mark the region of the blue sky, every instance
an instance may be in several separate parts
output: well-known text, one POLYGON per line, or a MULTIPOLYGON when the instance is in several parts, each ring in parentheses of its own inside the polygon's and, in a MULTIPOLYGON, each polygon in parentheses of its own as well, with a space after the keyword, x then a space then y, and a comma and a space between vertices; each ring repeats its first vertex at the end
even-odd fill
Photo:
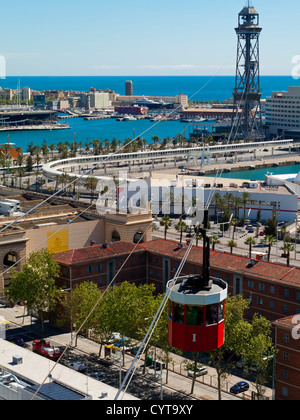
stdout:
MULTIPOLYGON (((235 74, 236 35, 234 29, 237 23, 238 14, 245 4, 247 0, 152 0, 148 2, 140 0, 116 0, 112 1, 94 0, 52 0, 48 2, 33 0, 11 0, 1 5, 1 27, 2 41, 0 45, 0 54, 6 58, 7 76, 108 75, 231 75, 235 74)), ((253 0, 253 4, 260 15, 260 22, 263 29, 260 40, 261 74, 270 75, 290 75, 293 67, 292 58, 300 54, 300 26, 298 22, 300 9, 300 0, 253 0)))

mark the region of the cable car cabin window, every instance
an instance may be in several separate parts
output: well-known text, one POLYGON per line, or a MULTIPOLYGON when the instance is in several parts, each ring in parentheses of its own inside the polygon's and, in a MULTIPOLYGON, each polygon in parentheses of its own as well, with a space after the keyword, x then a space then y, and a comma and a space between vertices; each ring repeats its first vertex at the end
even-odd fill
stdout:
POLYGON ((203 310, 203 306, 187 306, 186 313, 186 324, 189 326, 203 326, 203 321, 204 317, 203 315, 204 311, 203 310))
POLYGON ((175 323, 184 324, 184 307, 182 305, 174 303, 174 321, 175 323))
POLYGON ((206 308, 206 325, 212 325, 217 323, 218 321, 218 316, 217 318, 218 312, 218 308, 217 304, 213 304, 215 305, 208 305, 206 308))
POLYGON ((171 321, 173 319, 172 314, 172 303, 169 299, 169 311, 168 316, 171 321))
POLYGON ((224 302, 221 302, 219 305, 219 317, 218 322, 221 323, 219 322, 223 321, 224 317, 224 302))

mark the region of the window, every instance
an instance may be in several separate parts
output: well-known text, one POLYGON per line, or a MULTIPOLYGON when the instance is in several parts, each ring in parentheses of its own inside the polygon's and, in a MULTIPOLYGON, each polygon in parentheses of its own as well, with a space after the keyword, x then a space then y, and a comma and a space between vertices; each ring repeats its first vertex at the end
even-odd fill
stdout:
POLYGON ((259 291, 265 291, 265 285, 261 283, 259 283, 259 291))
POLYGON ((254 288, 254 282, 249 280, 248 281, 248 287, 250 288, 254 288))
POLYGON ((89 273, 93 273, 93 266, 88 266, 87 269, 88 274, 89 273))
POLYGON ((289 312, 289 306, 288 305, 284 305, 284 312, 287 313, 289 312))
POLYGON ((103 283, 103 279, 102 278, 98 278, 98 285, 102 285, 103 283))
POLYGON ((115 230, 112 234, 112 242, 117 242, 121 240, 119 233, 116 231, 115 230))
POLYGON ((174 306, 174 322, 181 324, 184 324, 184 307, 182 305, 175 303, 174 306))
POLYGON ((212 325, 217 323, 217 314, 218 308, 216 304, 212 304, 214 305, 208 305, 206 308, 206 325, 212 325))
POLYGON ((257 300, 257 304, 263 306, 264 304, 264 299, 260 297, 258 297, 257 300))
POLYGON ((273 309, 274 309, 275 306, 274 301, 270 301, 270 308, 273 309))
POLYGON ((284 289, 284 297, 289 297, 289 290, 288 289, 284 289))
POLYGON ((102 264, 97 264, 97 271, 102 271, 102 264))
POLYGON ((285 333, 283 339, 285 343, 289 343, 289 337, 290 339, 289 334, 285 333))
POLYGON ((190 326, 203 326, 203 306, 187 306, 186 313, 186 324, 190 326))

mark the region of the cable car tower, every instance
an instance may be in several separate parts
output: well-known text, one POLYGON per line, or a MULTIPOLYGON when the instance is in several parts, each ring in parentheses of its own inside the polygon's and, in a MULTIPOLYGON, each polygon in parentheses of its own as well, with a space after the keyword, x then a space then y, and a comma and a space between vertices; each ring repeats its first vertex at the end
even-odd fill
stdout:
POLYGON ((262 126, 261 107, 260 73, 259 58, 259 37, 262 29, 259 25, 259 14, 251 4, 250 0, 248 0, 247 4, 238 15, 238 26, 235 30, 238 38, 237 53, 235 86, 233 94, 235 108, 236 112, 233 118, 234 129, 233 132, 235 136, 240 136, 244 139, 248 138, 255 141, 264 138, 262 126))
POLYGON ((168 341, 174 347, 186 351, 204 352, 214 350, 219 348, 224 344, 225 332, 225 300, 227 296, 228 287, 226 282, 217 278, 210 277, 210 240, 207 236, 208 220, 208 210, 204 210, 204 216, 203 227, 196 227, 203 237, 203 267, 202 274, 178 277, 176 281, 170 280, 167 285, 167 290, 169 298, 168 341))

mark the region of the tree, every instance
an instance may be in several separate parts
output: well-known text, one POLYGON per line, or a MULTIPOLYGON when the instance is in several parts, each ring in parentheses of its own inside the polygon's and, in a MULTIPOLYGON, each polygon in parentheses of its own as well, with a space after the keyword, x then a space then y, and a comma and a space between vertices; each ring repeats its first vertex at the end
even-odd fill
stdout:
POLYGON ((87 178, 85 183, 84 186, 86 188, 91 191, 91 202, 92 202, 94 198, 94 194, 97 188, 98 182, 97 178, 91 176, 87 178))
POLYGON ((228 241, 228 245, 230 248, 231 255, 233 252, 233 248, 236 247, 237 247, 237 243, 233 240, 229 240, 231 241, 228 241))
POLYGON ((266 235, 268 236, 272 236, 276 238, 277 238, 277 223, 276 218, 273 217, 268 219, 264 230, 266 235))
POLYGON ((215 245, 220 244, 220 240, 219 240, 218 236, 214 235, 210 238, 210 242, 212 245, 212 250, 215 250, 215 245))
POLYGON ((59 276, 59 265, 48 250, 44 249, 36 252, 32 252, 21 271, 11 270, 11 279, 9 287, 6 292, 10 300, 14 302, 19 301, 24 302, 28 312, 33 311, 41 314, 43 319, 43 312, 48 311, 54 308, 61 296, 60 291, 55 285, 55 281, 59 276))
POLYGON ((264 239, 264 243, 268 246, 268 262, 270 261, 271 249, 272 247, 277 241, 275 237, 271 235, 266 235, 264 239))
POLYGON ((182 242, 182 238, 183 232, 186 232, 188 227, 188 226, 183 220, 182 222, 182 217, 180 217, 180 219, 178 223, 176 224, 175 229, 180 232, 180 245, 182 242))
POLYGON ((234 241, 235 231, 238 224, 238 219, 234 218, 231 220, 231 224, 233 227, 233 231, 232 238, 234 241))
POLYGON ((256 245, 256 240, 252 237, 251 236, 249 237, 245 240, 245 244, 248 245, 249 245, 249 257, 251 260, 252 246, 256 245))
POLYGON ((265 317, 254 315, 252 322, 245 321, 244 314, 249 306, 249 301, 245 300, 241 295, 236 296, 228 296, 226 300, 225 311, 225 328, 226 332, 224 345, 216 350, 209 352, 210 362, 208 363, 216 369, 218 380, 218 385, 219 399, 221 399, 221 384, 226 378, 233 368, 232 357, 234 355, 246 360, 248 366, 255 364, 257 366, 256 383, 257 390, 259 397, 263 391, 263 386, 267 380, 267 358, 275 352, 272 343, 270 335, 271 331, 271 324, 265 317), (224 363, 226 353, 226 363, 224 363), (228 359, 228 354, 232 355, 228 359))
POLYGON ((102 295, 101 290, 99 290, 96 284, 89 282, 85 282, 78 285, 70 292, 68 291, 64 292, 64 298, 62 304, 64 309, 59 320, 59 325, 63 325, 67 322, 73 326, 77 332, 75 335, 76 339, 74 345, 77 346, 77 342, 78 334, 80 330, 88 331, 90 328, 94 328, 97 321, 97 313, 92 310, 102 295))
POLYGON ((290 252, 291 252, 295 250, 295 246, 292 243, 288 242, 284 242, 284 244, 282 248, 280 249, 284 250, 285 256, 286 254, 287 262, 287 266, 291 265, 290 264, 290 252))
POLYGON ((243 208, 243 217, 245 221, 246 215, 246 207, 249 202, 251 198, 251 194, 247 192, 243 192, 241 198, 241 200, 243 208))
POLYGON ((160 225, 164 227, 164 238, 166 241, 167 231, 171 226, 172 224, 172 222, 169 215, 165 215, 160 222, 160 225))

